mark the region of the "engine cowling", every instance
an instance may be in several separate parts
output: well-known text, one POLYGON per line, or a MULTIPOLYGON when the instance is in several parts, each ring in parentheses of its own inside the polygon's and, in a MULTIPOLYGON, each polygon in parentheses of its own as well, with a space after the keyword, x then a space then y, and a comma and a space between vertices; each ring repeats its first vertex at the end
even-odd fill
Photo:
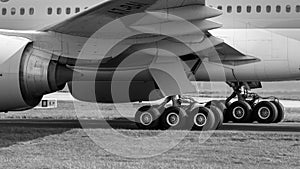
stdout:
POLYGON ((0 35, 0 109, 1 112, 10 111, 16 111, 29 109, 35 107, 40 101, 44 95, 62 89, 67 82, 59 80, 62 79, 58 76, 60 71, 70 72, 63 66, 58 64, 53 58, 52 54, 35 49, 32 42, 30 40, 23 38, 0 35))

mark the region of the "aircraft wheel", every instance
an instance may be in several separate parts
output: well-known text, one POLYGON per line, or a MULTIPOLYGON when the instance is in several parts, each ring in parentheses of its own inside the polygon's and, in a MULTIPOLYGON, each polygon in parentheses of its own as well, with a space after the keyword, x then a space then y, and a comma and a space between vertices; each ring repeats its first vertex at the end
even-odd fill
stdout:
POLYGON ((274 101, 271 102, 276 106, 278 113, 278 117, 277 118, 274 122, 274 123, 278 123, 283 121, 285 114, 284 106, 279 102, 275 101, 274 101))
POLYGON ((188 124, 190 124, 192 125, 192 129, 196 130, 200 130, 204 131, 209 130, 215 130, 214 126, 216 126, 216 122, 218 124, 216 121, 216 119, 214 113, 209 108, 203 107, 195 107, 191 112, 188 117, 188 124))
POLYGON ((220 100, 220 105, 222 108, 221 109, 223 113, 224 118, 223 123, 227 123, 229 121, 228 118, 228 113, 227 109, 228 109, 225 103, 227 101, 223 100, 221 102, 220 100))
POLYGON ((227 122, 228 122, 227 118, 227 114, 226 111, 227 113, 227 108, 225 102, 225 100, 214 100, 209 102, 204 106, 206 107, 210 107, 208 106, 212 105, 218 108, 222 113, 222 123, 227 122))
POLYGON ((169 129, 175 130, 184 129, 185 126, 187 121, 187 115, 185 110, 179 107, 168 107, 163 113, 160 119, 161 119, 161 125, 162 129, 166 130, 169 129))
POLYGON ((210 107, 210 105, 212 105, 220 109, 223 114, 225 115, 226 111, 227 107, 226 109, 225 101, 221 100, 214 100, 209 102, 204 106, 206 107, 210 107))
POLYGON ((209 108, 214 114, 216 122, 213 127, 213 129, 217 129, 221 127, 223 125, 224 117, 223 113, 219 107, 215 106, 217 104, 214 104, 214 100, 211 105, 206 105, 205 107, 209 108))
POLYGON ((159 118, 161 114, 158 109, 151 106, 144 106, 140 108, 139 108, 135 116, 135 122, 138 128, 141 129, 151 130, 152 129, 157 129, 159 126, 159 118))
MULTIPOLYGON (((228 109, 225 103, 227 101, 225 100, 222 100, 218 101, 219 103, 217 107, 220 108, 223 113, 224 118, 223 123, 227 123, 229 121, 229 117, 227 109, 228 109)), ((229 104, 230 106, 230 103, 229 104)))
POLYGON ((254 114, 255 120, 259 122, 260 123, 270 123, 274 122, 277 118, 278 116, 278 112, 276 106, 272 102, 266 101, 261 101, 263 102, 259 102, 255 107, 253 112, 254 114))
POLYGON ((251 122, 251 111, 252 111, 251 107, 247 102, 243 101, 237 101, 233 103, 229 106, 227 113, 228 119, 230 121, 232 121, 238 123, 246 123, 251 122))
POLYGON ((211 104, 213 102, 213 105, 217 107, 222 111, 223 115, 224 118, 223 123, 227 123, 229 120, 227 108, 226 103, 225 105, 226 100, 216 100, 216 101, 212 101, 207 103, 206 106, 207 108, 207 105, 211 104))

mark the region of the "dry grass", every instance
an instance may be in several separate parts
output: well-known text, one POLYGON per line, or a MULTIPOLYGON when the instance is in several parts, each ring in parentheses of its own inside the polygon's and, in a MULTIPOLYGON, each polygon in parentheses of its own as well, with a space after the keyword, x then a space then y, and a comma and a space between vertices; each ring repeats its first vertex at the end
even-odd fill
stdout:
POLYGON ((43 128, 38 128, 40 129, 35 128, 31 128, 11 127, 7 127, 5 128, 1 128, 0 131, 0 148, 7 147, 8 147, 17 143, 36 139, 50 135, 59 134, 63 133, 71 129, 67 129, 59 128, 61 129, 43 128))
MULTIPOLYGON (((0 142, 7 142, 0 147, 0 168, 12 169, 19 168, 28 168, 32 169, 37 168, 49 169, 56 168, 66 169, 70 168, 110 168, 114 169, 125 168, 141 168, 145 169, 152 168, 225 168, 294 168, 300 167, 300 146, 299 133, 278 133, 230 132, 220 131, 216 132, 205 142, 200 145, 199 132, 190 132, 181 141, 168 151, 152 157, 139 159, 122 157, 107 151, 107 147, 102 147, 96 144, 87 134, 93 133, 99 136, 102 144, 114 147, 121 152, 138 152, 141 150, 151 152, 163 145, 162 142, 155 142, 156 138, 152 139, 154 147, 150 144, 138 144, 127 141, 132 138, 138 138, 149 137, 160 133, 160 131, 117 131, 126 135, 127 140, 114 135, 112 130, 97 129, 84 131, 80 129, 75 129, 63 132, 64 129, 17 129, 0 128, 1 136, 6 135, 11 135, 11 132, 18 133, 19 141, 16 141, 15 136, 11 137, 14 140, 0 138, 0 142), (31 133, 37 137, 28 136, 26 133, 31 133)), ((172 137, 165 137, 163 143, 167 144, 171 144, 176 140, 172 137)))

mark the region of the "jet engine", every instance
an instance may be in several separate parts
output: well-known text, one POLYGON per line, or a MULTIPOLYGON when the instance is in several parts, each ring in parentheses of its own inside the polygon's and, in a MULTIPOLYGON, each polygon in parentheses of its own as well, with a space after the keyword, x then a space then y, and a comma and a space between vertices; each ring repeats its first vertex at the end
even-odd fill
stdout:
POLYGON ((24 38, 0 35, 0 108, 0 112, 26 110, 35 107, 39 103, 43 96, 43 95, 57 91, 63 88, 68 80, 67 76, 72 77, 72 71, 67 69, 66 67, 53 60, 53 55, 44 51, 37 49, 35 49, 33 43, 29 40, 24 38))

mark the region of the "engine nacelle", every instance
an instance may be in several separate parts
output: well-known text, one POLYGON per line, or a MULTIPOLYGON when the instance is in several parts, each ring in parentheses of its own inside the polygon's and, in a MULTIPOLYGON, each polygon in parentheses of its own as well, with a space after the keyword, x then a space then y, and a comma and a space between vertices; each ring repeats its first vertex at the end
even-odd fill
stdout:
POLYGON ((65 82, 59 82, 57 77, 58 71, 64 70, 63 66, 59 65, 54 61, 52 61, 52 54, 35 49, 31 41, 24 38, 5 36, 0 35, 0 107, 0 111, 14 111, 30 109, 36 106, 40 101, 44 95, 61 89, 65 86, 65 82))

